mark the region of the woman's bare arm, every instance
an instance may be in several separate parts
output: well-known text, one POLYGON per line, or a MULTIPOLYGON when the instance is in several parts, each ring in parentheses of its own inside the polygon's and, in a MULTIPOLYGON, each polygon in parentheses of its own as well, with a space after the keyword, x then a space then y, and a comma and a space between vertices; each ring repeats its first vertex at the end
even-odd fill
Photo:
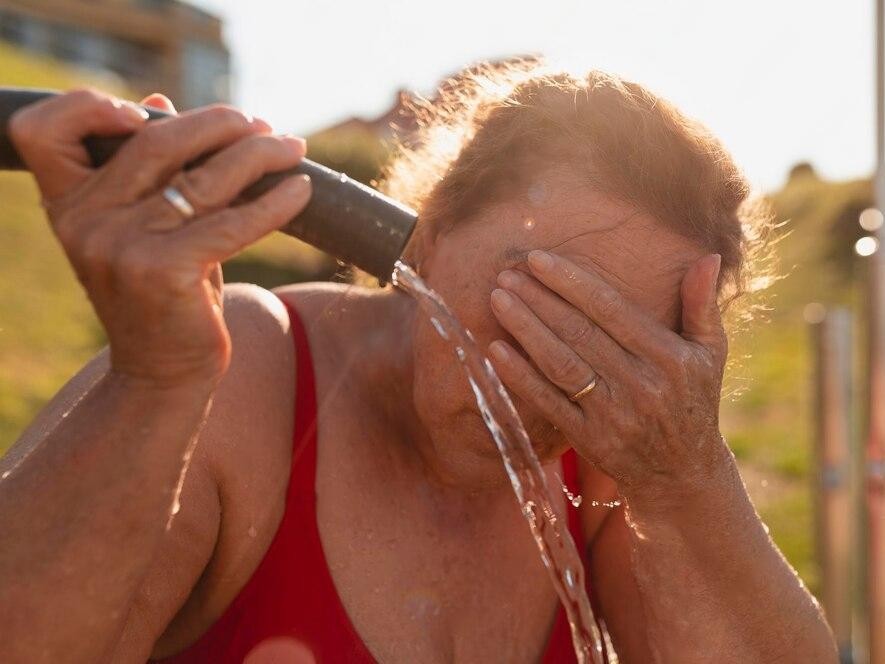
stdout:
POLYGON ((499 276, 500 284, 513 292, 512 305, 495 310, 499 320, 534 361, 533 367, 505 341, 495 341, 490 348, 504 382, 543 413, 569 439, 584 458, 615 481, 626 503, 627 533, 607 531, 624 525, 615 518, 603 526, 593 550, 595 577, 604 604, 609 604, 613 632, 622 639, 636 639, 637 626, 621 608, 625 598, 639 596, 649 656, 634 642, 625 647, 633 661, 674 662, 835 662, 835 644, 817 605, 769 539, 744 490, 733 457, 719 434, 719 403, 727 343, 716 298, 721 257, 708 254, 686 271, 681 285, 682 319, 679 334, 624 298, 589 265, 579 265, 555 253, 534 252, 528 255, 532 278, 515 271, 499 276), (569 397, 589 385, 591 390, 575 400, 569 397))
POLYGON ((3 460, 3 474, 9 473, 0 483, 0 519, 5 541, 0 551, 0 624, 5 637, 0 640, 0 661, 54 661, 93 662, 105 660, 120 634, 134 596, 166 530, 175 490, 184 466, 183 458, 205 420, 214 385, 191 385, 161 390, 106 373, 47 435, 29 444, 25 440, 14 454, 15 466, 3 460))
MULTIPOLYGON (((35 104, 12 117, 9 134, 38 181, 52 227, 88 296, 109 338, 109 362, 103 374, 83 378, 84 383, 97 378, 74 405, 59 398, 52 415, 34 427, 4 464, 0 482, 0 531, 5 535, 0 557, 0 657, 2 661, 98 662, 111 657, 137 604, 138 593, 177 510, 179 490, 220 382, 231 366, 231 337, 223 316, 218 263, 283 224, 302 209, 309 196, 309 182, 290 177, 252 203, 229 208, 242 189, 267 172, 293 167, 305 153, 303 141, 269 136, 269 126, 226 107, 202 109, 144 126, 145 113, 99 93, 80 91, 35 104), (101 170, 92 167, 81 139, 96 133, 117 134, 136 132, 101 170), (160 193, 171 179, 195 208, 189 215, 174 208, 160 193), (206 152, 214 155, 190 171, 180 170, 206 152)), ((207 522, 217 521, 219 504, 209 494, 207 522)))
MULTIPOLYGON (((14 599, 0 603, 0 651, 28 637, 42 649, 47 647, 41 621, 70 633, 71 638, 82 642, 84 633, 95 634, 94 625, 85 633, 80 623, 92 614, 80 595, 83 586, 104 592, 103 584, 116 582, 106 571, 114 566, 136 564, 147 555, 146 569, 134 592, 126 599, 121 625, 106 625, 114 662, 143 662, 149 655, 168 656, 193 642, 221 613, 261 559, 281 514, 288 478, 294 384, 294 356, 286 311, 275 296, 257 287, 237 284, 225 286, 225 320, 232 339, 232 364, 214 392, 213 407, 202 429, 182 487, 181 508, 151 553, 129 539, 113 548, 107 538, 98 541, 89 531, 74 531, 93 558, 81 561, 54 549, 46 566, 60 565, 72 575, 70 582, 53 586, 48 594, 31 583, 22 584, 32 605, 30 615, 23 614, 21 601, 14 599), (76 605, 77 611, 63 612, 55 599, 61 594, 76 605)), ((68 383, 40 413, 0 463, 3 472, 16 466, 41 474, 42 487, 54 487, 54 476, 33 454, 45 446, 52 446, 56 429, 75 416, 89 420, 90 394, 110 370, 106 351, 102 352, 68 383)), ((44 579, 32 566, 31 548, 42 542, 30 525, 30 502, 16 510, 27 532, 15 541, 24 574, 38 574, 37 585, 44 579)), ((137 500, 121 507, 114 503, 103 510, 104 515, 118 519, 124 508, 140 515, 144 505, 137 500)), ((65 501, 60 508, 62 524, 72 521, 80 509, 76 502, 65 501)), ((22 500, 0 481, 0 503, 22 500)), ((40 490, 36 501, 44 505, 59 501, 52 491, 40 490)), ((161 527, 167 522, 168 504, 155 520, 161 527)), ((140 476, 146 459, 130 472, 140 476)), ((116 467, 109 469, 113 476, 122 476, 116 467)), ((1 550, 0 559, 10 551, 1 550)))
POLYGON ((733 464, 729 476, 710 480, 710 491, 678 503, 629 501, 626 515, 621 511, 611 514, 592 546, 592 583, 620 657, 625 664, 636 662, 678 662, 687 664, 707 662, 836 662, 833 640, 819 607, 773 544, 756 515, 733 464))

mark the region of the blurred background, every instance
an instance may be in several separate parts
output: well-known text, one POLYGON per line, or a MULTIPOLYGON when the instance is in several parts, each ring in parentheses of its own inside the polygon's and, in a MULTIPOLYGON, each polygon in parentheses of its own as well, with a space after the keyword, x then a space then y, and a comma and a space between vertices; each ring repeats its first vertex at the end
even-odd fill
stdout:
MULTIPOLYGON (((573 0, 418 3, 401 0, 370 3, 342 0, 333 3, 207 0, 0 0, 0 85, 65 88, 87 84, 133 99, 160 90, 183 109, 226 100, 270 121, 278 131, 308 135, 310 157, 370 184, 388 155, 393 129, 410 130, 404 104, 413 95, 430 96, 446 76, 475 61, 541 53, 573 67, 604 69, 641 82, 713 128, 773 207, 780 223, 776 246, 780 278, 765 292, 766 309, 734 336, 722 425, 759 512, 785 555, 824 603, 842 641, 844 661, 865 661, 866 518, 864 514, 863 446, 869 432, 868 351, 870 277, 874 274, 882 215, 875 210, 876 126, 876 3, 870 0, 709 3, 702 0, 590 3, 573 0)), ((47 400, 103 343, 103 334, 48 229, 29 175, 2 173, 0 187, 0 455, 47 400)), ((349 279, 348 268, 286 236, 265 240, 225 265, 226 279, 273 286, 305 279, 349 279)))

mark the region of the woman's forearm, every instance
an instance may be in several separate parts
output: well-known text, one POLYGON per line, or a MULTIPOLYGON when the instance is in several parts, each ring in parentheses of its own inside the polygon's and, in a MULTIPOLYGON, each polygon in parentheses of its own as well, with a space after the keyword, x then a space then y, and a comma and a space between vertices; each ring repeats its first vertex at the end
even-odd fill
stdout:
POLYGON ((5 469, 0 484, 0 533, 0 661, 100 661, 119 634, 135 592, 152 559, 169 520, 176 490, 190 451, 210 406, 213 385, 200 383, 178 388, 157 388, 112 374, 107 374, 59 424, 10 469, 5 469))
POLYGON ((733 459, 729 454, 706 491, 699 491, 690 498, 670 502, 660 496, 627 498, 632 545, 633 566, 642 599, 649 641, 658 662, 741 662, 827 663, 837 661, 832 636, 818 605, 773 544, 749 500, 733 459))

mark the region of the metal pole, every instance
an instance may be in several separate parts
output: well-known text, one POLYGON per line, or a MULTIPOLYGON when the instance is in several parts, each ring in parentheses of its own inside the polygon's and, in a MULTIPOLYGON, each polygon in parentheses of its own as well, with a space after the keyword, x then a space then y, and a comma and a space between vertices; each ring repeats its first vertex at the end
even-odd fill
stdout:
POLYGON ((856 458, 852 448, 852 321, 850 312, 844 307, 830 309, 813 328, 817 360, 816 383, 817 424, 815 490, 816 504, 817 552, 821 575, 821 598, 823 607, 837 641, 841 664, 853 664, 852 633, 852 577, 854 573, 854 531, 856 523, 852 486, 852 467, 856 458))
MULTIPOLYGON (((866 446, 866 491, 867 537, 866 609, 868 614, 868 648, 870 664, 885 664, 885 471, 885 365, 885 251, 885 231, 881 228, 875 232, 881 248, 871 256, 869 279, 869 417, 866 446)), ((875 193, 877 209, 885 212, 885 105, 885 25, 885 0, 876 0, 876 158, 875 193)))

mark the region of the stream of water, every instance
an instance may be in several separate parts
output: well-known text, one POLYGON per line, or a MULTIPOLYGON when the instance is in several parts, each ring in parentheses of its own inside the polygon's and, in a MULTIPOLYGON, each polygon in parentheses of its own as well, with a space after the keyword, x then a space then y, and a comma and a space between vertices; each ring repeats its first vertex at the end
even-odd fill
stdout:
MULTIPOLYGON (((580 555, 563 519, 557 512, 543 472, 526 431, 507 393, 491 364, 478 347, 470 332, 460 324, 439 295, 425 284, 413 269, 398 261, 392 283, 414 297, 441 337, 452 346, 466 374, 485 422, 498 448, 514 491, 539 549, 541 557, 568 617, 577 658, 580 664, 603 664, 602 639, 590 605, 585 585, 585 572, 580 555)), ((577 497, 569 496, 569 500, 576 501, 577 497)))

